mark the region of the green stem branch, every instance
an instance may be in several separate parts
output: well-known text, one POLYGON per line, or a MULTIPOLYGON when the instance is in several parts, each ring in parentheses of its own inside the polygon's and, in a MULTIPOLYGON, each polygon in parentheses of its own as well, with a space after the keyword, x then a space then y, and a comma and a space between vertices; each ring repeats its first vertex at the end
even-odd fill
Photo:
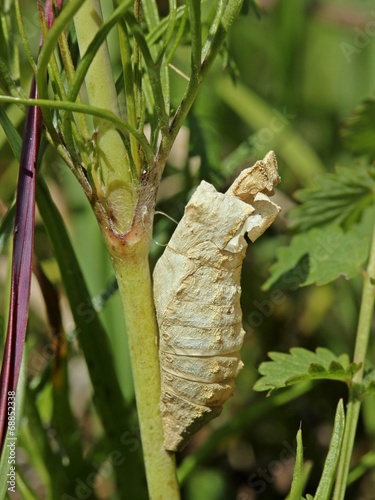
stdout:
POLYGON ((21 104, 29 106, 37 106, 43 109, 46 108, 60 110, 65 110, 90 115, 96 117, 113 124, 115 128, 124 133, 128 132, 136 137, 137 140, 140 144, 147 160, 147 161, 152 162, 153 154, 147 139, 143 132, 139 132, 132 127, 125 121, 120 118, 110 111, 101 107, 79 103, 66 101, 54 101, 46 99, 37 99, 23 98, 0 95, 0 102, 8 103, 21 104))
MULTIPOLYGON (((109 213, 118 231, 122 233, 127 231, 130 227, 136 202, 136 191, 134 187, 134 183, 131 158, 120 135, 117 130, 102 128, 100 122, 94 121, 94 125, 97 131, 97 166, 93 166, 90 173, 95 184, 95 189, 99 199, 109 213)), ((80 52, 82 56, 90 52, 95 55, 91 59, 90 64, 85 75, 86 88, 90 104, 97 105, 111 111, 116 116, 120 115, 111 61, 107 44, 105 40, 94 51, 91 47, 93 39, 100 31, 103 25, 101 8, 99 0, 87 0, 76 14, 74 20, 80 52)))
POLYGON ((363 368, 365 361, 371 329, 373 315, 375 295, 375 225, 374 227, 369 261, 365 276, 358 324, 354 357, 354 363, 362 363, 362 367, 353 378, 353 382, 349 392, 349 401, 347 407, 346 423, 341 455, 340 458, 333 500, 344 500, 350 464, 361 405, 361 400, 358 398, 356 388, 362 382, 363 376, 363 368))
MULTIPOLYGON (((158 163, 163 163, 163 160, 167 158, 173 143, 196 97, 207 74, 218 54, 224 40, 228 32, 235 20, 239 12, 242 5, 242 0, 228 0, 225 7, 222 18, 218 24, 209 44, 206 43, 205 54, 204 60, 198 52, 198 47, 202 53, 201 43, 196 41, 192 42, 192 69, 190 80, 185 91, 184 96, 174 116, 167 135, 163 137, 158 154, 158 163), (200 63, 197 68, 198 55, 200 58, 200 63)), ((191 13, 191 22, 197 23, 195 17, 196 13, 193 9, 191 13)), ((196 3, 193 1, 192 9, 197 8, 196 3)))

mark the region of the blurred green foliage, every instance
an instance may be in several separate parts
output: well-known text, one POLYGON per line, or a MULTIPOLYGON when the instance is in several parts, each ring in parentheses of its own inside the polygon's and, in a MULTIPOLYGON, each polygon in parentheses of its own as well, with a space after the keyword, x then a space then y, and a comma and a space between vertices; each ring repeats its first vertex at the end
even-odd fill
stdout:
MULTIPOLYGON (((276 151, 282 181, 277 191, 278 202, 283 208, 282 217, 257 243, 249 247, 242 274, 242 308, 246 335, 242 356, 245 365, 238 378, 236 394, 225 407, 222 416, 194 437, 186 450, 176 457, 182 469, 194 464, 184 477, 183 497, 188 500, 204 499, 273 500, 284 499, 290 489, 297 429, 302 426, 305 459, 314 462, 306 491, 315 492, 327 453, 338 399, 347 397, 344 385, 334 381, 323 381, 278 403, 274 394, 265 402, 265 394, 251 390, 258 377, 256 369, 266 358, 269 351, 287 352, 292 346, 313 350, 323 346, 337 355, 352 355, 361 293, 361 277, 339 280, 321 287, 313 286, 284 291, 276 296, 263 288, 278 249, 292 238, 285 215, 297 203, 296 190, 318 185, 317 178, 323 173, 335 173, 334 166, 339 165, 361 181, 375 155, 374 106, 375 73, 372 62, 375 57, 375 8, 372 1, 338 0, 248 0, 227 42, 223 56, 207 79, 169 161, 160 190, 158 210, 165 213, 156 215, 151 261, 153 266, 176 225, 170 218, 179 220, 194 187, 203 179, 224 190, 238 170, 253 163, 271 149, 276 151), (205 450, 203 445, 209 438, 213 444, 205 450)), ((51 150, 44 157, 42 170, 71 235, 76 253, 92 297, 103 291, 114 274, 92 211, 73 175, 51 150)), ((90 389, 85 367, 76 345, 73 341, 70 347, 71 402, 85 450, 90 450, 90 460, 106 470, 98 422, 90 400, 90 389)), ((120 299, 115 293, 100 314, 111 341, 121 387, 128 403, 134 398, 120 299)), ((43 359, 42 350, 49 338, 48 326, 38 292, 36 288, 32 295, 32 311, 28 339, 29 383, 35 385, 49 364, 48 358, 43 359)), ((13 199, 18 166, 0 129, 0 208, 3 212, 13 199)), ((357 434, 356 457, 372 452, 375 442, 374 416, 375 396, 365 398, 362 421, 357 434)), ((63 295, 60 276, 41 219, 37 218, 36 253, 46 273, 63 295)), ((361 471, 348 489, 348 498, 371 498, 375 487, 374 462, 361 463, 361 471)), ((50 419, 50 398, 45 396, 51 385, 48 378, 40 392, 33 415, 41 419, 40 426, 50 433, 49 439, 58 446, 50 419)), ((22 472, 32 486, 43 495, 40 479, 48 481, 48 469, 29 458, 24 460, 22 472)), ((39 37, 38 22, 34 14, 34 2, 24 0, 21 4, 32 49, 36 50, 39 37)), ((96 493, 99 498, 116 498, 110 474, 102 472, 96 493)), ((171 70, 171 108, 180 100, 183 86, 182 76, 171 70)), ((21 50, 21 85, 27 90, 32 73, 21 50)), ((22 133, 22 112, 13 105, 3 109, 22 133)), ((188 51, 182 47, 175 54, 173 65, 183 72, 187 64, 188 51)), ((3 292, 6 282, 5 271, 1 276, 0 326, 6 315, 3 292)), ((72 320, 63 298, 65 332, 74 336, 72 320)), ((27 424, 24 433, 25 451, 31 442, 27 424)), ((139 443, 136 425, 129 432, 129 437, 139 443)), ((6 269, 6 253, 1 256, 1 268, 6 269)), ((375 352, 373 343, 368 351, 373 361, 375 352)), ((0 42, 0 58, 8 58, 2 51, 0 42)), ((358 247, 365 244, 358 236, 358 247)))

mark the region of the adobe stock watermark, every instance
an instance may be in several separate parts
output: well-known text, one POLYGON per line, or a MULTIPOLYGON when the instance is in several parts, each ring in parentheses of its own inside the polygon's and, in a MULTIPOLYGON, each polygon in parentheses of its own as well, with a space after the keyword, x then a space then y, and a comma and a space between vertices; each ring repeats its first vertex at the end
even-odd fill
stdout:
POLYGON ((282 111, 275 108, 272 109, 273 116, 270 120, 268 125, 260 129, 252 136, 251 140, 251 144, 255 152, 262 151, 270 148, 272 144, 274 144, 276 140, 276 136, 281 133, 284 129, 290 125, 290 121, 295 119, 297 115, 288 112, 287 108, 288 107, 284 106, 282 111))
POLYGON ((115 468, 123 464, 125 460, 124 453, 124 446, 127 453, 132 453, 138 450, 140 443, 140 433, 139 428, 134 427, 129 431, 125 431, 120 438, 119 449, 114 450, 109 454, 104 462, 100 463, 94 461, 91 463, 92 471, 88 473, 86 477, 76 477, 74 483, 74 493, 72 490, 72 494, 65 493, 61 496, 61 500, 85 500, 91 498, 94 492, 94 490, 100 487, 101 483, 112 475, 115 468))
MULTIPOLYGON (((57 344, 54 339, 49 339, 43 346, 41 350, 33 348, 28 367, 31 375, 36 377, 45 366, 47 364, 53 361, 58 354, 57 344)), ((96 318, 95 304, 88 298, 78 304, 75 309, 76 315, 81 317, 81 327, 83 323, 89 326, 96 318)), ((66 338, 67 342, 73 342, 81 333, 81 329, 75 322, 68 326, 67 327, 67 331, 66 338)))
POLYGON ((272 290, 268 298, 261 301, 254 300, 252 303, 254 309, 248 316, 247 322, 251 327, 256 328, 260 327, 263 323, 265 318, 269 318, 274 313, 276 306, 284 303, 287 297, 280 289, 275 289, 277 290, 272 290))
POLYGON ((8 391, 7 398, 8 433, 6 439, 6 448, 8 456, 7 461, 9 469, 7 473, 7 491, 14 493, 16 492, 16 447, 17 443, 16 428, 16 395, 15 391, 8 391))
POLYGON ((357 26, 352 29, 355 33, 352 39, 351 43, 345 42, 341 42, 339 46, 342 53, 347 62, 350 63, 352 62, 353 56, 357 55, 372 42, 375 36, 375 10, 371 10, 370 13, 371 18, 365 25, 363 29, 357 26))
POLYGON ((290 124, 291 120, 295 119, 297 115, 288 112, 287 107, 286 106, 281 110, 274 108, 272 110, 272 116, 269 121, 268 125, 263 127, 257 131, 246 140, 239 145, 236 149, 224 162, 223 176, 230 176, 237 168, 239 163, 247 161, 249 157, 261 155, 273 147, 277 141, 277 136, 285 130, 290 124))
POLYGON ((314 273, 317 268, 333 254, 336 250, 332 245, 329 239, 329 235, 325 237, 318 237, 316 241, 316 246, 308 253, 309 259, 302 258, 296 267, 284 275, 280 281, 280 288, 276 288, 270 292, 269 296, 265 299, 260 301, 256 300, 252 301, 253 309, 249 314, 247 318, 248 324, 253 328, 259 328, 263 323, 265 319, 271 317, 275 311, 276 307, 283 304, 287 299, 287 294, 283 292, 283 289, 292 290, 296 290, 309 273, 314 273))
MULTIPOLYGON (((277 477, 287 472, 290 468, 289 466, 295 462, 296 452, 296 437, 293 441, 292 446, 287 440, 282 441, 283 448, 280 452, 277 459, 272 460, 266 465, 268 466, 259 467, 256 472, 252 473, 248 478, 247 483, 249 487, 255 491, 257 495, 264 493, 269 485, 275 481, 277 477)), ((238 494, 237 500, 247 500, 245 496, 247 493, 238 494)))

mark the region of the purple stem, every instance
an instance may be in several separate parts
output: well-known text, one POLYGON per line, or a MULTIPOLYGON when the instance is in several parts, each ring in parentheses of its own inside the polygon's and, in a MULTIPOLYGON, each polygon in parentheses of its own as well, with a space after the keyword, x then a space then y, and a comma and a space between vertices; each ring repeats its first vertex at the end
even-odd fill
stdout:
MULTIPOLYGON (((7 334, 0 379, 0 453, 3 448, 8 426, 8 401, 15 401, 7 398, 10 391, 16 392, 24 348, 28 317, 32 268, 34 236, 36 171, 42 126, 42 116, 40 107, 29 107, 27 111, 22 146, 17 191, 12 261, 11 290, 7 334)), ((48 28, 52 26, 54 18, 51 0, 46 0, 46 17, 48 28)), ((38 99, 35 80, 33 79, 29 98, 38 99)), ((62 0, 57 0, 57 9, 61 8, 62 0)), ((39 45, 43 45, 43 39, 39 45)))
MULTIPOLYGON (((6 343, 0 379, 1 383, 0 410, 0 449, 2 449, 7 429, 8 392, 16 390, 24 346, 28 316, 34 235, 36 162, 38 154, 41 132, 41 109, 36 107, 29 107, 27 112, 20 163, 17 191, 12 264, 11 287, 11 293, 6 343)), ((36 84, 33 79, 30 98, 37 98, 36 84)))

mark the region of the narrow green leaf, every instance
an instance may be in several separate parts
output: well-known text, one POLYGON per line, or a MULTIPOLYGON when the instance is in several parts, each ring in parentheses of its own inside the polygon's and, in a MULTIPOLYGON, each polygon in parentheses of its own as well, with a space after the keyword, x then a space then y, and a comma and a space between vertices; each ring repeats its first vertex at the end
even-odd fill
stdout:
POLYGON ((121 119, 113 113, 105 109, 89 105, 67 101, 59 101, 39 99, 37 100, 29 98, 18 98, 0 95, 0 102, 8 103, 23 104, 30 106, 39 105, 37 106, 43 109, 52 109, 63 110, 90 115, 107 120, 113 124, 115 128, 121 132, 127 133, 128 132, 134 136, 140 144, 148 161, 152 162, 152 152, 147 139, 144 133, 133 129, 127 122, 121 119))
POLYGON ((9 71, 9 67, 2 57, 0 57, 0 86, 1 90, 11 96, 16 97, 23 96, 22 91, 19 90, 15 84, 11 75, 9 71))
POLYGON ((53 405, 52 423, 56 433, 59 438, 59 443, 63 450, 64 455, 68 462, 65 468, 65 473, 71 485, 75 479, 88 465, 85 461, 81 444, 81 433, 71 407, 71 394, 69 380, 67 352, 62 355, 60 350, 59 357, 53 367, 53 391, 52 395, 53 405))
POLYGON ((47 68, 52 54, 56 47, 59 35, 69 24, 78 10, 82 5, 82 1, 78 0, 73 0, 64 6, 56 20, 46 36, 38 58, 38 64, 36 78, 39 96, 42 98, 48 96, 48 84, 45 76, 47 73, 47 68))
POLYGON ((156 27, 160 22, 159 14, 158 11, 157 4, 155 1, 151 0, 144 0, 142 3, 142 7, 145 19, 148 26, 148 30, 150 31, 156 27))
POLYGON ((146 36, 146 38, 148 45, 153 46, 159 41, 163 42, 163 44, 166 44, 169 37, 170 27, 171 23, 173 25, 176 21, 181 19, 184 15, 186 10, 186 5, 184 4, 175 9, 172 13, 170 13, 157 24, 146 36))
POLYGON ((345 426, 345 417, 343 403, 342 399, 340 399, 337 407, 333 431, 328 453, 321 478, 315 495, 313 500, 330 500, 331 496, 331 492, 333 485, 337 467, 340 455, 345 426))
POLYGON ((303 470, 303 448, 302 433, 301 429, 299 429, 296 436, 297 444, 296 457, 291 488, 288 498, 288 500, 300 500, 303 492, 304 483, 303 470))
POLYGON ((19 159, 21 155, 22 139, 2 107, 0 107, 0 123, 8 139, 11 148, 15 157, 15 158, 19 159))
POLYGON ((36 403, 35 393, 32 393, 29 386, 26 387, 24 413, 26 417, 22 423, 20 435, 20 442, 28 457, 29 462, 47 488, 47 498, 59 498, 67 484, 67 480, 65 472, 65 468, 61 466, 61 456, 58 450, 52 448, 51 442, 48 436, 36 403), (60 474, 54 477, 54 471, 60 470, 60 474))
POLYGON ((22 473, 18 470, 17 469, 16 476, 16 487, 18 492, 23 500, 39 500, 40 496, 35 492, 33 491, 31 487, 27 482, 22 473))
MULTIPOLYGON (((160 129, 166 133, 168 129, 168 117, 166 109, 165 97, 163 93, 163 89, 162 80, 159 68, 158 68, 153 59, 144 34, 139 24, 134 15, 129 12, 125 12, 125 18, 130 30, 132 31, 134 37, 137 42, 145 64, 147 73, 146 73, 152 93, 153 98, 159 114, 158 120, 160 129)), ((155 110, 149 109, 150 116, 154 116, 155 110)))
POLYGON ((0 497, 1 499, 5 498, 6 493, 8 485, 7 482, 8 462, 7 464, 8 458, 6 451, 7 453, 7 448, 4 448, 2 452, 0 458, 0 469, 2 472, 2 474, 0 474, 0 497))

